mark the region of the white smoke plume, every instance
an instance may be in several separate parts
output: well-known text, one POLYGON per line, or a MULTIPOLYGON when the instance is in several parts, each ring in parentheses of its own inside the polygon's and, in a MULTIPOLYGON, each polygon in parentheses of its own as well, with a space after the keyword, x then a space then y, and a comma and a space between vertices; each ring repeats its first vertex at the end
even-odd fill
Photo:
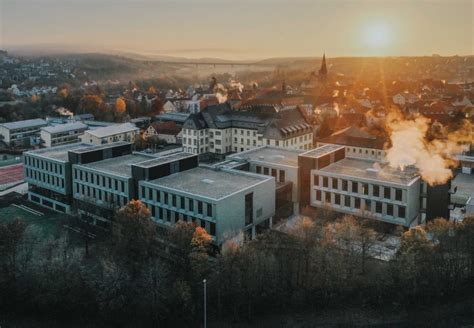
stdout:
POLYGON ((63 116, 72 116, 75 114, 64 107, 60 107, 55 110, 58 114, 59 114, 63 116))
POLYGON ((230 87, 233 89, 237 89, 240 93, 244 89, 244 85, 238 81, 232 80, 230 82, 230 87))
POLYGON ((216 95, 217 101, 218 99, 219 104, 223 103, 227 101, 227 95, 225 94, 223 94, 219 92, 217 92, 216 95))
POLYGON ((472 125, 466 123, 459 129, 446 135, 436 139, 428 140, 427 133, 430 127, 430 119, 420 116, 413 119, 405 119, 399 113, 393 112, 388 115, 387 120, 387 127, 390 135, 391 147, 387 149, 387 154, 386 159, 388 160, 390 167, 403 169, 407 166, 412 165, 418 169, 423 180, 432 185, 443 184, 452 177, 452 173, 451 168, 455 167, 457 163, 455 156, 463 150, 465 146, 462 143, 473 143, 473 134, 472 125))
POLYGON ((218 83, 217 84, 215 87, 216 97, 219 103, 223 103, 227 101, 227 90, 222 84, 218 83))

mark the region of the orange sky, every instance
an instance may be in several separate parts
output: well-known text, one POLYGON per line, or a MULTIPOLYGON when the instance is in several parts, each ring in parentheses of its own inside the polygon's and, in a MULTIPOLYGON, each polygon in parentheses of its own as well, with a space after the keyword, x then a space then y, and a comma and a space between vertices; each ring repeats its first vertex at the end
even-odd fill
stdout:
POLYGON ((0 10, 1 14, 0 47, 5 48, 22 45, 39 44, 44 47, 57 46, 77 47, 89 51, 115 50, 187 57, 216 57, 238 59, 248 59, 290 56, 319 56, 324 49, 331 57, 342 56, 399 55, 430 55, 434 53, 443 55, 474 54, 473 1, 446 0, 442 1, 399 0, 395 1, 336 0, 332 1, 276 0, 177 0, 171 1, 151 0, 2 0, 0 10))

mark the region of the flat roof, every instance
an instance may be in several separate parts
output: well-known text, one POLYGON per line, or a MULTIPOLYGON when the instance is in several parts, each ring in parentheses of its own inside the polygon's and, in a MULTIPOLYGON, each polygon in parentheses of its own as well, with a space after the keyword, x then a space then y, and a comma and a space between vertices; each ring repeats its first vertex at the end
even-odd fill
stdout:
POLYGON ((117 134, 140 130, 134 124, 130 123, 125 123, 123 124, 113 125, 99 128, 92 130, 88 131, 89 134, 99 138, 106 137, 117 134))
POLYGON ((259 183, 273 178, 273 177, 251 174, 239 171, 230 170, 226 171, 222 170, 214 170, 209 168, 197 167, 192 169, 180 172, 164 177, 149 181, 148 183, 159 187, 163 187, 183 192, 216 200, 223 198, 259 183))
POLYGON ((318 158, 327 154, 335 151, 341 149, 345 149, 345 147, 340 145, 331 144, 327 144, 322 146, 321 146, 303 153, 300 155, 307 157, 318 158))
POLYGON ((20 121, 8 122, 0 124, 0 126, 2 126, 8 129, 15 129, 26 128, 30 127, 43 126, 47 125, 46 121, 42 119, 31 119, 29 120, 24 120, 20 121))
MULTIPOLYGON (((163 155, 159 157, 151 159, 147 161, 139 163, 136 164, 136 166, 147 168, 167 163, 175 161, 186 158, 197 156, 197 155, 190 153, 185 152, 181 152, 179 153, 175 153, 167 155, 163 155)), ((160 154, 158 152, 155 156, 160 154)))
POLYGON ((50 159, 59 160, 64 162, 68 162, 68 152, 72 150, 76 151, 79 150, 89 150, 95 145, 78 142, 79 143, 67 144, 67 145, 51 147, 34 150, 29 151, 24 153, 28 154, 37 155, 50 159))
POLYGON ((454 203, 461 204, 466 204, 470 197, 474 197, 474 174, 458 173, 453 179, 451 183, 451 187, 453 188, 457 187, 457 192, 451 195, 451 199, 454 203))
POLYGON ((319 170, 320 171, 334 174, 371 180, 375 180, 408 186, 417 179, 420 177, 417 169, 413 167, 408 167, 403 170, 391 168, 388 164, 386 164, 374 161, 359 159, 345 158, 331 164, 319 170))
POLYGON ((91 151, 99 150, 103 149, 110 148, 118 146, 127 145, 131 145, 131 143, 123 141, 117 141, 119 142, 108 143, 100 145, 88 144, 83 144, 89 147, 77 148, 79 149, 74 149, 74 152, 79 154, 91 151))
POLYGON ((150 159, 150 155, 137 154, 131 154, 102 160, 85 164, 78 164, 77 167, 84 167, 93 169, 102 172, 129 178, 132 177, 131 170, 132 163, 134 164, 145 161, 150 159))
POLYGON ((227 159, 234 160, 242 160, 258 162, 263 162, 272 164, 283 165, 287 166, 298 167, 298 155, 304 153, 304 151, 298 150, 294 150, 271 147, 265 146, 231 155, 227 156, 227 159))
POLYGON ((74 122, 72 123, 60 124, 52 126, 47 126, 40 129, 49 133, 57 133, 66 132, 79 129, 87 129, 88 127, 87 125, 81 122, 74 122))

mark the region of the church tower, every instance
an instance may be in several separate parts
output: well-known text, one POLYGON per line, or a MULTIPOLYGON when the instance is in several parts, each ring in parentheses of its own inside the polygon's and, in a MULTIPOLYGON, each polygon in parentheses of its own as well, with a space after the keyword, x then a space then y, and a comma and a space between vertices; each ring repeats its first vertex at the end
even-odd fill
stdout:
POLYGON ((328 73, 326 63, 325 53, 323 53, 323 57, 321 67, 318 73, 319 75, 320 76, 325 78, 327 75, 327 71, 328 73))

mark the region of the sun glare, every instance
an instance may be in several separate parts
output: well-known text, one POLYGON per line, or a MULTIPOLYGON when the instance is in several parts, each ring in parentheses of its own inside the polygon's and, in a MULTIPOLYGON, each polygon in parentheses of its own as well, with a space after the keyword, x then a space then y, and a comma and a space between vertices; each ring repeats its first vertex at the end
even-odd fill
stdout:
POLYGON ((373 51, 383 51, 388 45, 390 41, 390 30, 388 25, 379 23, 380 24, 372 24, 366 28, 364 37, 367 44, 373 51))

